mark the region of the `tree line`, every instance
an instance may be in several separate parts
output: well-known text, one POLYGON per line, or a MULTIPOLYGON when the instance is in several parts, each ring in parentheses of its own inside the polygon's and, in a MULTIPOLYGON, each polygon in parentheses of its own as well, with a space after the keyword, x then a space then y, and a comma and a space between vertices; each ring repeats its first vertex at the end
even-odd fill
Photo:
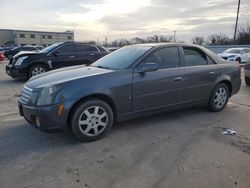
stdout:
MULTIPOLYGON (((236 36, 236 40, 233 39, 227 36, 226 34, 222 33, 209 35, 207 38, 200 36, 196 36, 191 39, 192 44, 205 45, 239 45, 250 44, 250 26, 248 23, 247 25, 239 28, 236 36)), ((144 38, 139 37, 135 37, 129 40, 130 39, 118 39, 108 43, 107 40, 104 45, 108 47, 122 47, 128 45, 137 44, 148 43, 152 43, 167 42, 165 43, 175 42, 173 37, 174 36, 155 35, 154 35, 144 38)), ((176 41, 176 42, 183 43, 183 41, 176 41)))

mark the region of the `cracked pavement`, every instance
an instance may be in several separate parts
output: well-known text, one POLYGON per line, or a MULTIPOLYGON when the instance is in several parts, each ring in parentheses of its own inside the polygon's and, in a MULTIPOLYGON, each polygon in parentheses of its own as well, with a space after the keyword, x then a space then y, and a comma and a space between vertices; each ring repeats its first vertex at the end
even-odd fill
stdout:
POLYGON ((250 87, 246 87, 244 80, 239 94, 233 96, 225 110, 219 113, 210 112, 203 108, 193 108, 141 118, 117 124, 104 139, 90 143, 79 143, 70 132, 44 133, 31 126, 18 115, 17 105, 17 97, 23 82, 13 80, 6 75, 4 69, 5 62, 0 62, 0 188, 45 187, 79 187, 88 188, 113 187, 117 188, 152 187, 177 187, 193 188, 208 187, 235 187, 250 188, 250 182, 250 106, 250 87), (238 133, 233 136, 227 136, 220 133, 227 128, 233 128, 238 133))

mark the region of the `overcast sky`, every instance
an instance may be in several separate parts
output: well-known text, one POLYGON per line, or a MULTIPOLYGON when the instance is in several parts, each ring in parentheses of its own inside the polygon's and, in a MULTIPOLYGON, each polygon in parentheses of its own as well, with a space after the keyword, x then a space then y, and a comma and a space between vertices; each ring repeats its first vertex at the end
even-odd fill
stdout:
MULTIPOLYGON (((119 38, 131 38, 135 36, 144 37, 155 34, 166 35, 171 36, 176 29, 177 40, 182 40, 189 42, 192 37, 197 36, 207 36, 214 33, 223 32, 232 38, 234 27, 238 0, 39 0, 0 0, 0 12, 1 24, 0 28, 9 29, 37 30, 52 31, 60 31, 71 30, 75 31, 75 40, 97 40, 98 37, 101 42, 106 36, 109 41, 119 38)), ((250 23, 250 0, 241 0, 241 6, 239 22, 243 24, 250 23)))

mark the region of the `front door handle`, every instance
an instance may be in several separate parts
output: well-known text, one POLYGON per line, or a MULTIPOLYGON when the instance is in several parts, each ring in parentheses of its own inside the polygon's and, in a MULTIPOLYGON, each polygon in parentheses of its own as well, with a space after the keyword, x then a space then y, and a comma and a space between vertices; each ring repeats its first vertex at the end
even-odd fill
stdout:
POLYGON ((90 56, 94 56, 95 54, 96 53, 91 53, 90 56))
POLYGON ((183 80, 183 77, 176 77, 175 76, 174 81, 179 81, 183 80))
POLYGON ((74 58, 76 56, 71 55, 73 56, 69 56, 69 58, 74 58))

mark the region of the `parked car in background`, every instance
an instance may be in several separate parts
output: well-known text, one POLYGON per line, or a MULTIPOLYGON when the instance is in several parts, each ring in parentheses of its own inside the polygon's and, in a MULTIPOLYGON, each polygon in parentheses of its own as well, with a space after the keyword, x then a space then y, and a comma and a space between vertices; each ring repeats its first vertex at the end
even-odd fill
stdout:
POLYGON ((241 84, 239 64, 235 62, 231 63, 224 61, 212 52, 202 47, 194 45, 178 44, 143 44, 124 47, 105 56, 89 66, 77 66, 51 71, 31 78, 23 87, 19 101, 19 109, 20 113, 27 121, 43 130, 49 130, 69 126, 77 138, 82 141, 91 141, 99 139, 105 135, 116 121, 120 121, 144 115, 187 107, 191 106, 204 105, 208 106, 210 110, 217 112, 224 109, 230 97, 238 92, 241 84))
POLYGON ((237 61, 239 63, 246 63, 250 57, 250 48, 232 48, 228 49, 221 54, 217 54, 225 60, 232 61, 237 61))
POLYGON ((0 51, 0 61, 3 61, 5 57, 2 51, 0 51))
POLYGON ((27 79, 38 74, 40 74, 50 70, 69 66, 78 65, 88 65, 94 62, 109 53, 106 49, 101 46, 92 44, 76 42, 64 42, 62 43, 56 43, 38 52, 21 52, 12 58, 10 62, 6 67, 6 73, 12 77, 22 79, 27 79))
POLYGON ((13 48, 14 49, 4 51, 4 56, 8 58, 9 59, 10 59, 15 55, 21 51, 35 51, 39 50, 35 47, 33 46, 20 46, 13 48))
POLYGON ((246 85, 250 86, 250 58, 247 63, 244 67, 244 71, 245 81, 246 85))

